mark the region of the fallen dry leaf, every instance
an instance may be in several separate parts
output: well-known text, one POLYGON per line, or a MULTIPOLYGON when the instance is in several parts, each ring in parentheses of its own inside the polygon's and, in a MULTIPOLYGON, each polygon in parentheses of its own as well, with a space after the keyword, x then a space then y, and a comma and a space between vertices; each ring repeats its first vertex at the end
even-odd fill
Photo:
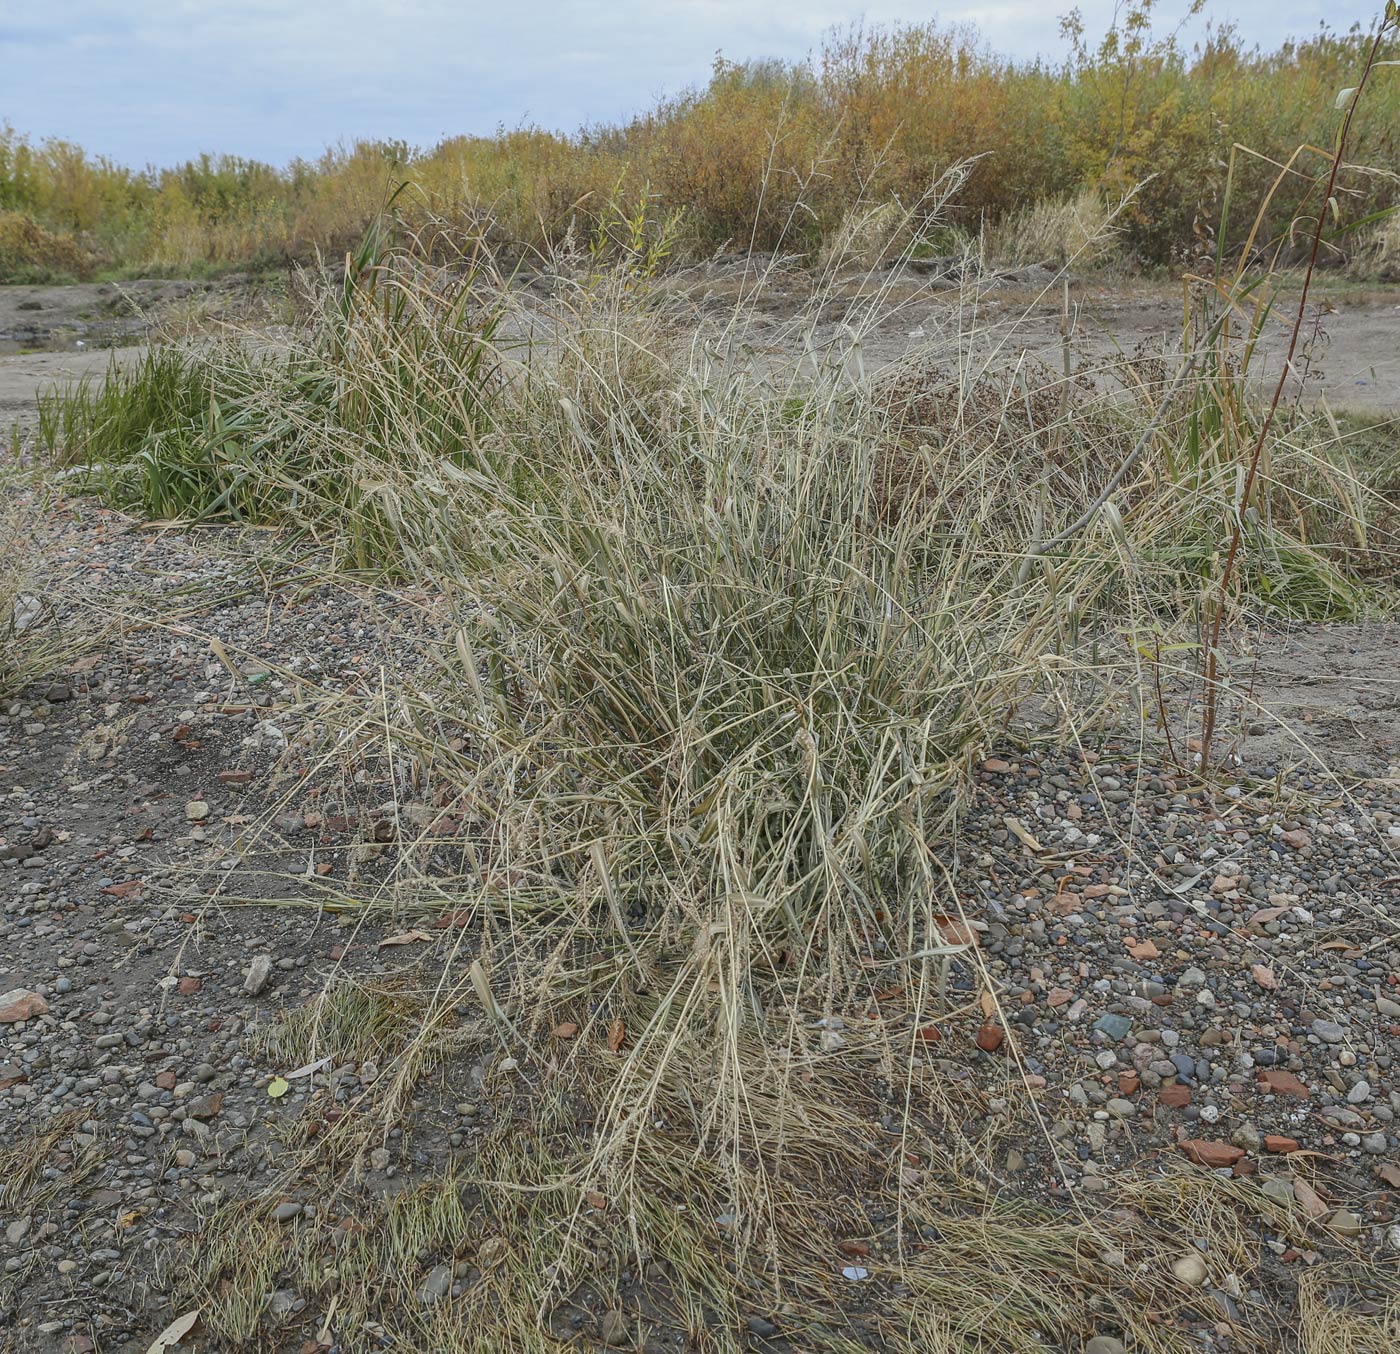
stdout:
POLYGON ((619 1053, 627 1040, 627 1029, 624 1020, 619 1016, 613 1020, 609 1029, 607 1042, 609 1050, 614 1053, 619 1053))
POLYGON ((992 993, 984 989, 981 993, 979 998, 980 1006, 985 1019, 990 1020, 996 1011, 996 1002, 992 993))
POLYGON ((159 1333, 147 1350, 147 1354, 163 1354, 180 1343, 193 1328, 199 1318, 200 1312, 196 1310, 178 1317, 159 1333))
POLYGON ((398 933, 381 939, 378 943, 379 948, 404 945, 421 942, 431 942, 436 938, 429 932, 416 928, 411 930, 398 933))
POLYGON ((978 943, 976 931, 960 919, 941 914, 934 917, 945 943, 952 945, 969 945, 974 946, 978 943))
POLYGON ((334 1056, 328 1055, 283 1074, 283 1078, 288 1082, 309 1076, 331 1064, 334 1056))
POLYGON ((580 1026, 573 1022, 564 1022, 555 1026, 551 1032, 553 1037, 561 1039, 574 1039, 580 1031, 580 1026))
POLYGON ((607 1199, 605 1195, 596 1191, 588 1191, 585 1195, 585 1200, 590 1207, 597 1210, 601 1210, 607 1207, 607 1199))

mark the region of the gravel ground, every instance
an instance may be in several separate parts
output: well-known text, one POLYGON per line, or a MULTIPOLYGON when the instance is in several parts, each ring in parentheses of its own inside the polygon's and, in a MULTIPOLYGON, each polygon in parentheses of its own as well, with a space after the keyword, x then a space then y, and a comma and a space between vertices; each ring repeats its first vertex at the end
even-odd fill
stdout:
MULTIPOLYGON (((132 624, 0 713, 0 1147, 11 1149, 0 1217, 0 1348, 28 1351, 143 1351, 168 1321, 182 1248, 221 1199, 266 1195, 280 1224, 305 1227, 334 1206, 297 1164, 307 1114, 334 1122, 386 1073, 371 1057, 331 1064, 268 1088, 293 1068, 277 1023, 310 1003, 340 973, 409 984, 463 959, 450 925, 403 938, 404 920, 350 909, 233 904, 295 892, 305 902, 392 889, 407 828, 439 813, 354 756, 325 757, 297 736, 315 727, 318 692, 388 687, 429 626, 420 598, 322 586, 314 558, 273 566, 264 533, 151 531, 87 502, 53 509, 46 529, 99 610, 160 620, 132 624), (260 855, 239 847, 257 825, 271 828, 260 855)), ((1214 801, 1111 741, 1094 752, 1002 750, 984 763, 958 845, 959 888, 1000 1008, 928 1035, 929 1056, 954 1081, 985 1087, 986 1121, 962 1126, 974 1136, 997 1123, 1002 1189, 1079 1208, 1120 1207, 1136 1184, 1186 1161, 1249 1183, 1321 1224, 1304 1245, 1290 1228, 1260 1229, 1263 1287, 1230 1290, 1207 1238, 1182 1237, 1181 1282, 1201 1287, 1200 1347, 1232 1350, 1231 1321, 1288 1323, 1294 1273, 1326 1254, 1400 1268, 1400 942, 1400 820, 1396 765, 1377 730, 1345 782, 1287 768, 1276 740, 1246 746, 1241 788, 1214 801), (1021 1055, 1034 1113, 1001 1100, 1013 1048, 1021 1055)), ((476 1064, 450 1070, 375 1150, 356 1187, 381 1195, 423 1178, 509 1107, 484 1092, 476 1064)), ((267 1295, 277 1349, 303 1349, 327 1316, 286 1278, 267 1295)), ((1394 631, 1332 631, 1329 652, 1362 654, 1350 678, 1363 689, 1378 645, 1394 650, 1394 631)), ((1268 677, 1284 720, 1306 703, 1279 660, 1268 677)), ((615 1314, 580 1309, 570 1329, 632 1338, 615 1314)), ((425 1262, 424 1303, 451 1292, 453 1271, 425 1262)), ((954 963, 950 985, 972 994, 986 981, 975 965, 954 963)), ((1093 1354, 1124 1347, 1107 1331, 1093 1354)))

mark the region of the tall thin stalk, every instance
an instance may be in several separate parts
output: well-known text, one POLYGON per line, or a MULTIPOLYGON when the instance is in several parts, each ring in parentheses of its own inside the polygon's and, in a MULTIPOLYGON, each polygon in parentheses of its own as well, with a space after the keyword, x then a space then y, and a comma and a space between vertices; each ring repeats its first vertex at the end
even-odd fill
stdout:
POLYGON ((1396 18, 1396 0, 1390 0, 1374 38, 1360 79, 1351 94, 1330 167, 1326 191, 1317 218, 1307 267, 1290 336, 1289 347, 1265 417, 1254 442, 1230 540, 1225 564, 1220 576, 1213 616, 1209 625, 1209 640, 1203 660, 1203 675, 1205 710, 1201 741, 1201 768, 1204 773, 1209 764, 1218 715, 1218 648, 1229 588, 1234 576, 1244 525, 1244 513, 1257 477, 1261 456, 1292 368, 1305 317, 1308 297, 1320 249, 1328 207, 1332 202, 1354 115, 1375 65, 1382 40, 1396 18))

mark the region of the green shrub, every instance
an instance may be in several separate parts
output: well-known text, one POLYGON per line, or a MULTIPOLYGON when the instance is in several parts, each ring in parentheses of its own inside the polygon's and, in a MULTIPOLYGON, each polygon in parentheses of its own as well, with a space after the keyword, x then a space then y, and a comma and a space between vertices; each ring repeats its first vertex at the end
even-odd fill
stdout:
MULTIPOLYGON (((185 270, 270 263, 349 251, 403 183, 415 185, 398 210, 413 229, 447 221, 459 239, 483 237, 504 253, 550 257, 605 232, 619 202, 629 220, 643 201, 657 237, 679 219, 678 243, 694 256, 726 246, 816 254, 869 207, 891 201, 911 211, 956 162, 978 160, 949 221, 969 237, 1010 217, 1051 219, 1065 202, 1134 195, 1120 231, 1128 255, 1154 265, 1212 253, 1228 199, 1261 203, 1279 167, 1302 149, 1296 178, 1268 203, 1259 244, 1286 242, 1294 216, 1315 210, 1304 189, 1336 136, 1338 89, 1355 83, 1365 56, 1367 34, 1323 32, 1268 52, 1247 48, 1230 28, 1217 28, 1193 51, 1155 27, 1156 0, 1134 0, 1096 42, 1075 18, 1064 26, 1070 49, 1062 63, 1017 64, 990 51, 973 30, 925 23, 834 32, 815 59, 797 63, 716 61, 710 81, 624 123, 567 135, 525 126, 486 137, 453 137, 424 152, 393 142, 363 142, 281 170, 236 157, 208 157, 139 175, 57 139, 33 145, 7 127, 0 131, 0 211, 14 211, 107 268, 185 270)), ((1338 204, 1345 225, 1400 202, 1392 167, 1400 158, 1400 80, 1377 79, 1355 118, 1338 204)), ((26 245, 40 263, 0 251, 0 279, 78 266, 44 261, 49 246, 26 245)), ((1225 223, 1225 248, 1241 248, 1251 223, 1239 218, 1225 223)))

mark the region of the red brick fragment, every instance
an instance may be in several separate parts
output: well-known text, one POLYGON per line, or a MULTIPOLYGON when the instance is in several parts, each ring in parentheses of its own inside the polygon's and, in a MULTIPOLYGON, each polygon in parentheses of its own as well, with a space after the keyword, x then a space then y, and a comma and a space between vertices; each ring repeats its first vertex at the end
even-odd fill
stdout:
POLYGON ((987 1023, 980 1028, 976 1036, 976 1043, 979 1048, 989 1053, 997 1051, 1001 1047, 1005 1037, 1004 1029, 994 1024, 987 1023))
POLYGON ((1270 1093, 1275 1094, 1289 1095, 1299 1098, 1308 1098, 1311 1090, 1294 1074, 1286 1069, 1272 1068, 1259 1069, 1258 1079, 1262 1087, 1270 1093))
POLYGON ((1226 1142, 1215 1140, 1185 1139, 1177 1145, 1194 1163, 1212 1168, 1232 1167, 1246 1155, 1244 1149, 1226 1142))

